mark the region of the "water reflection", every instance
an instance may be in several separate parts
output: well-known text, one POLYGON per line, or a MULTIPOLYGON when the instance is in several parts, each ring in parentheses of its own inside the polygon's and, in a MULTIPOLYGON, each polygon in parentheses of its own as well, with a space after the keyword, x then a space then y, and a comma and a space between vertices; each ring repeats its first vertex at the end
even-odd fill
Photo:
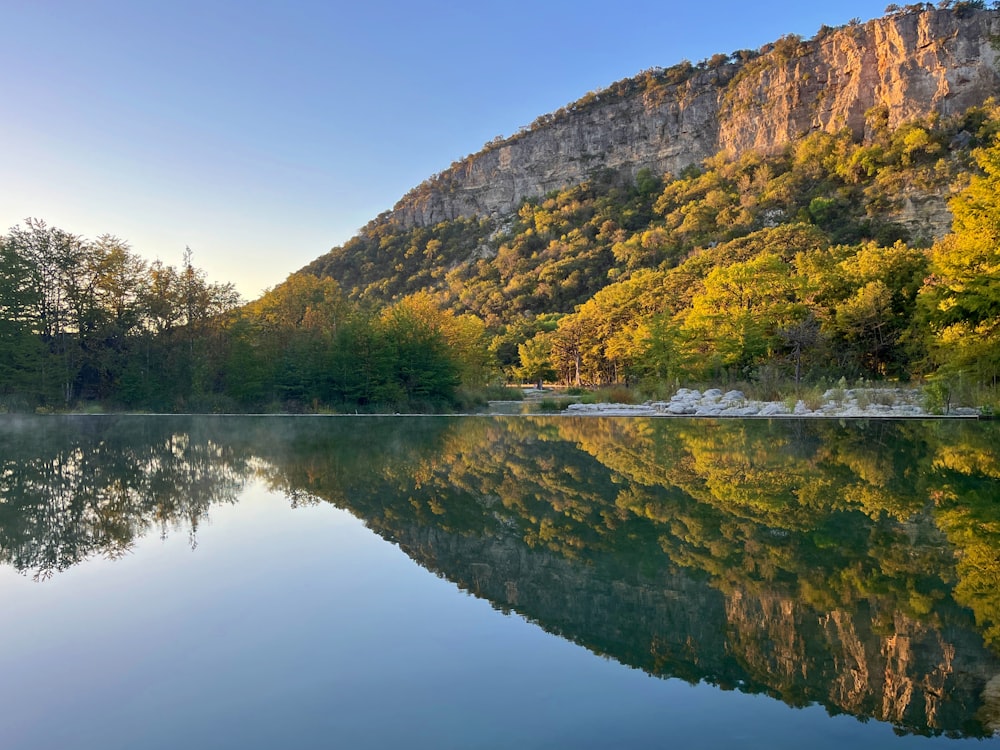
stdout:
POLYGON ((821 704, 830 711, 890 722, 902 732, 984 737, 1000 727, 1000 505, 997 500, 1000 431, 992 424, 947 422, 764 422, 519 417, 505 418, 97 418, 29 419, 0 425, 0 560, 40 579, 95 555, 122 556, 143 534, 184 530, 196 544, 198 524, 215 504, 234 502, 246 481, 262 480, 297 503, 328 502, 349 510, 425 567, 507 611, 517 611, 549 631, 648 673, 774 696, 791 705, 821 704))

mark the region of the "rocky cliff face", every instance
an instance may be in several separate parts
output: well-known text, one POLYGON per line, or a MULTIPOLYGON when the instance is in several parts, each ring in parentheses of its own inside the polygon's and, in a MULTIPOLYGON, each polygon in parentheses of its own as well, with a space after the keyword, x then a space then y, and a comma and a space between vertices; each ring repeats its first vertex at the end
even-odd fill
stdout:
POLYGON ((835 132, 848 127, 861 139, 872 134, 874 111, 890 128, 919 116, 956 114, 1000 92, 997 40, 1000 35, 1000 12, 968 9, 897 13, 874 21, 828 30, 805 42, 785 37, 758 55, 693 68, 684 76, 671 71, 649 72, 539 120, 534 127, 465 159, 407 194, 390 213, 403 226, 427 225, 464 216, 495 216, 512 212, 523 199, 586 180, 606 170, 630 178, 643 168, 674 174, 724 149, 735 155, 750 149, 771 153, 799 136, 818 130, 835 132))

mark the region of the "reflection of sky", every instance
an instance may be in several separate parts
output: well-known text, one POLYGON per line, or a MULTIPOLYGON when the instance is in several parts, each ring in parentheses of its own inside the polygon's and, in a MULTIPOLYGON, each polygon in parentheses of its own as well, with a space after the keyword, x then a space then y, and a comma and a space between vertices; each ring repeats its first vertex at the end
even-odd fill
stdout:
POLYGON ((897 740, 888 726, 842 717, 830 720, 821 708, 796 710, 770 699, 655 678, 595 656, 516 617, 507 617, 422 569, 346 513, 325 504, 292 510, 284 499, 252 486, 237 506, 214 506, 193 551, 185 530, 138 541, 133 553, 119 561, 91 560, 40 584, 4 568, 0 573, 0 591, 5 613, 0 623, 0 748, 372 748, 395 747, 439 748, 782 747, 882 747, 897 740))

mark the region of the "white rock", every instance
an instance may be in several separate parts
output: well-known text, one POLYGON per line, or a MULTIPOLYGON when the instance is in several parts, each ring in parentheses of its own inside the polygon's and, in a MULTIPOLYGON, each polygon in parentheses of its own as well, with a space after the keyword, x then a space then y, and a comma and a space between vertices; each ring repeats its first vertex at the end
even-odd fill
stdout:
POLYGON ((788 413, 788 411, 784 404, 776 402, 768 402, 762 406, 758 412, 759 416, 770 416, 783 415, 788 413))
POLYGON ((720 414, 722 416, 756 416, 759 411, 759 407, 752 404, 745 406, 733 406, 723 409, 720 414))
POLYGON ((722 407, 718 405, 707 405, 702 401, 695 410, 694 415, 702 417, 719 416, 722 411, 722 407))

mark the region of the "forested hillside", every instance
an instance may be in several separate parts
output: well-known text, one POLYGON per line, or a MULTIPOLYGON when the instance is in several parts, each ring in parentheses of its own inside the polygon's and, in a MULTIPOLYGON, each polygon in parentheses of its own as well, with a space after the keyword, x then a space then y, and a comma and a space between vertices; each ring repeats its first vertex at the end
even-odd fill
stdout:
POLYGON ((868 115, 877 126, 865 143, 846 131, 807 135, 771 157, 752 151, 735 158, 723 152, 676 177, 641 171, 632 185, 599 178, 523 202, 517 213, 502 221, 460 219, 426 227, 402 227, 386 216, 304 270, 340 280, 349 296, 372 305, 430 290, 443 308, 479 317, 494 334, 493 350, 509 376, 590 384, 750 379, 901 378, 956 372, 988 384, 997 377, 996 316, 996 226, 1000 213, 992 193, 999 111, 989 102, 954 117, 913 121, 892 130, 877 111, 868 115), (949 202, 956 219, 954 228, 922 222, 919 206, 949 202), (974 291, 968 279, 980 275, 974 291))

